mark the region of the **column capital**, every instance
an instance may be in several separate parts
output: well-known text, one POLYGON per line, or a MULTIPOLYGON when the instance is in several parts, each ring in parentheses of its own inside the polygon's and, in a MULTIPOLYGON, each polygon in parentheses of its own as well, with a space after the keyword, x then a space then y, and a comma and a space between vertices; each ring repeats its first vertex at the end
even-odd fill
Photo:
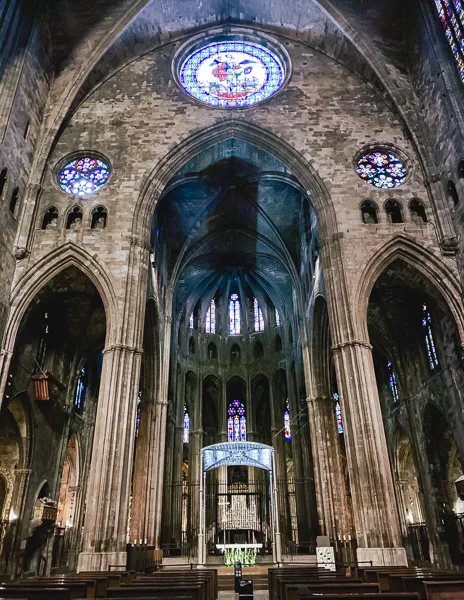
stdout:
POLYGON ((344 233, 342 232, 337 232, 327 237, 320 240, 319 243, 321 248, 334 244, 334 243, 339 241, 344 237, 344 233))
POLYGON ((118 350, 142 355, 143 353, 143 348, 135 346, 132 346, 124 344, 112 344, 103 349, 102 354, 105 355, 108 353, 113 352, 118 350))
POLYGON ((331 348, 333 352, 339 352, 345 348, 350 347, 355 347, 357 346, 365 348, 372 351, 372 345, 367 341, 360 339, 351 339, 353 340, 348 340, 344 342, 341 342, 332 346, 331 348))
POLYGON ((149 253, 151 249, 150 243, 143 239, 141 239, 137 236, 133 235, 128 235, 126 238, 130 243, 133 246, 141 248, 149 253))

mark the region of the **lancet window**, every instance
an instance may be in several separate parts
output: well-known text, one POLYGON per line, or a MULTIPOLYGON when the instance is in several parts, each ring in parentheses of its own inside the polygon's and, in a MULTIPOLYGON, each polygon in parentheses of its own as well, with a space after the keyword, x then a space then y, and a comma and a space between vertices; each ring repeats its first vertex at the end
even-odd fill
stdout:
POLYGON ((136 428, 135 433, 136 437, 138 437, 140 424, 141 406, 142 394, 141 390, 140 390, 137 397, 136 418, 136 428))
POLYGON ((275 316, 276 326, 280 326, 281 324, 280 314, 279 313, 277 309, 275 309, 275 316))
POLYGON ((228 441, 246 441, 246 417, 244 404, 238 400, 234 400, 229 404, 228 413, 228 441))
POLYGON ((230 335, 239 335, 241 330, 240 307, 240 302, 238 294, 233 293, 235 294, 231 294, 229 302, 229 331, 230 335))
POLYGON ((192 311, 190 315, 189 322, 189 328, 192 329, 194 328, 194 311, 192 311))
POLYGON ((336 417, 338 433, 343 434, 344 432, 342 419, 340 402, 339 400, 339 396, 336 392, 335 394, 334 392, 333 397, 335 401, 335 417, 336 417))
POLYGON ((183 443, 188 444, 189 440, 190 426, 190 420, 186 404, 184 402, 184 406, 183 427, 183 443))
POLYGON ((216 321, 215 316, 216 318, 215 309, 215 300, 214 297, 211 301, 210 305, 208 308, 206 316, 206 332, 209 333, 216 333, 216 321))
POLYGON ((284 434, 286 442, 291 440, 290 412, 289 401, 287 398, 284 413, 284 434))
POLYGON ((422 322, 422 326, 424 334, 425 344, 429 362, 430 368, 433 370, 439 367, 439 363, 437 355, 433 336, 432 331, 432 319, 429 311, 426 304, 424 302, 423 307, 422 322))
POLYGON ((462 0, 435 0, 435 4, 449 45, 454 56, 458 69, 461 80, 464 84, 464 4, 462 0))
POLYGON ((86 393, 86 371, 85 367, 82 367, 77 380, 75 397, 74 404, 77 409, 82 410, 84 402, 86 393))
POLYGON ((392 397, 394 402, 397 403, 399 399, 397 383, 397 381, 394 369, 392 364, 391 361, 388 361, 387 366, 388 369, 389 385, 392 397))
POLYGON ((255 297, 253 301, 254 315, 254 328, 255 332, 265 331, 264 330, 264 321, 262 311, 256 298, 255 297))

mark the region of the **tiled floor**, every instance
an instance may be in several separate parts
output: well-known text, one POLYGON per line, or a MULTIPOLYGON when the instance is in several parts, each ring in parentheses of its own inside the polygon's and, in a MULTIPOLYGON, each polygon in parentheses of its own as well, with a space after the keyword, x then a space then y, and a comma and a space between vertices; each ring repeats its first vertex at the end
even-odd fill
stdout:
MULTIPOLYGON (((219 594, 219 600, 235 600, 235 593, 232 591, 220 591, 219 594)), ((269 596, 267 591, 263 591, 257 590, 259 591, 254 591, 254 600, 268 600, 269 596)))

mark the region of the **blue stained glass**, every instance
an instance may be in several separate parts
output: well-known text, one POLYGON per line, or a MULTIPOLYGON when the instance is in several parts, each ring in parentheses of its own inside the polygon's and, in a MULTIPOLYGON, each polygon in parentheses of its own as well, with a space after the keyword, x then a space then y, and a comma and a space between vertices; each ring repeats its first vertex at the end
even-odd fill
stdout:
POLYGON ((335 394, 334 392, 333 397, 335 401, 335 413, 337 424, 338 433, 343 434, 344 432, 342 419, 340 402, 339 401, 339 396, 336 392, 335 394))
POLYGON ((443 27, 445 32, 445 35, 456 62, 461 80, 464 84, 464 15, 463 6, 461 0, 435 0, 435 4, 443 27))
POLYGON ((276 325, 279 326, 281 325, 280 315, 277 309, 275 309, 275 313, 276 325))
POLYGON ((206 332, 209 333, 214 333, 216 332, 215 321, 215 301, 216 300, 212 299, 206 315, 206 332))
POLYGON ((383 189, 389 189, 398 187, 405 182, 408 172, 406 165, 400 158, 393 154, 379 150, 368 154, 363 155, 358 161, 356 171, 359 177, 375 187, 383 189))
POLYGON ((254 310, 254 328, 255 332, 265 331, 264 330, 264 321, 262 312, 260 307, 259 306, 258 301, 255 297, 253 302, 254 310))
POLYGON ((286 442, 291 440, 290 416, 289 402, 287 398, 286 403, 286 407, 284 413, 284 432, 286 442))
POLYGON ((135 434, 137 438, 138 436, 140 424, 140 407, 142 395, 142 391, 139 391, 137 398, 136 418, 136 429, 135 434))
POLYGON ((188 413, 186 404, 184 404, 184 408, 183 429, 183 443, 188 443, 189 441, 190 419, 188 413))
POLYGON ((437 355, 431 326, 432 322, 431 316, 427 308, 426 304, 423 304, 422 327, 424 332, 424 336, 427 353, 429 361, 430 368, 433 370, 439 367, 439 363, 437 355))
POLYGON ((86 389, 85 380, 86 374, 85 367, 83 367, 80 373, 77 381, 75 399, 74 403, 77 409, 82 409, 86 393, 86 389))
POLYGON ((179 70, 179 81, 184 90, 195 99, 215 107, 224 108, 249 107, 268 98, 276 93, 282 86, 285 76, 285 69, 279 58, 267 48, 256 43, 230 40, 226 42, 213 42, 195 51, 186 58, 179 70))
POLYGON ((246 441, 246 418, 244 405, 238 400, 234 400, 229 404, 228 413, 228 441, 246 441))
POLYGON ((194 327, 194 311, 192 311, 190 317, 189 321, 189 325, 190 329, 193 329, 194 327))
POLYGON ((241 330, 240 325, 240 302, 237 294, 231 294, 229 302, 229 333, 232 335, 239 335, 241 330))
POLYGON ((102 160, 90 156, 86 156, 69 162, 61 169, 58 175, 58 182, 62 190, 71 195, 84 196, 88 196, 99 190, 107 181, 110 175, 110 168, 108 164, 102 160))
POLYGON ((393 399, 394 402, 397 403, 399 399, 396 377, 392 363, 389 360, 387 364, 388 369, 389 379, 389 385, 393 399))

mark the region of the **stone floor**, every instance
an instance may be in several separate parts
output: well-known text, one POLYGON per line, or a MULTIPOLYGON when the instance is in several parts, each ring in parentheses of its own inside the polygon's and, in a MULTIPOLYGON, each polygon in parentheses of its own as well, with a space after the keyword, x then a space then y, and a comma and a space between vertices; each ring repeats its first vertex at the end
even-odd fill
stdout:
MULTIPOLYGON (((218 600, 235 600, 236 596, 234 592, 232 591, 220 591, 218 595, 218 600)), ((268 600, 269 596, 268 591, 263 591, 257 590, 259 591, 254 591, 254 600, 268 600)))

